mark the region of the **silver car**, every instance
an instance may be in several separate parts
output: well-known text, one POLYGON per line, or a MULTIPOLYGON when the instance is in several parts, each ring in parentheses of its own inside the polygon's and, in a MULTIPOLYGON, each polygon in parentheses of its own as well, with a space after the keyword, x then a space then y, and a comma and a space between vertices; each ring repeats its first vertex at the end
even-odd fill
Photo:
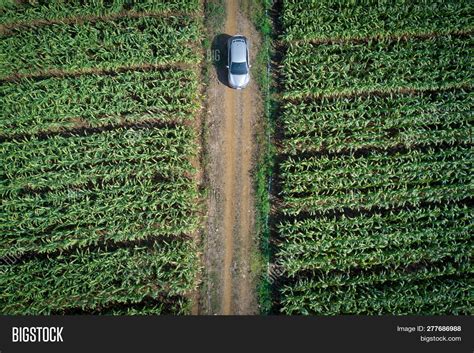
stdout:
POLYGON ((247 38, 241 35, 235 35, 228 40, 228 81, 231 88, 241 89, 246 87, 249 82, 250 78, 249 70, 251 66, 249 63, 249 47, 247 38))

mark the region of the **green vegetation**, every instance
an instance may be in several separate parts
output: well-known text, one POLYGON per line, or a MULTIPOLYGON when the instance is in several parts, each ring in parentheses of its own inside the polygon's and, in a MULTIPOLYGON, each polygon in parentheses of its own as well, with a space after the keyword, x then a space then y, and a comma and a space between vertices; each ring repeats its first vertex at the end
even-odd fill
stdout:
POLYGON ((348 40, 408 35, 448 34, 454 32, 468 32, 473 30, 473 14, 474 6, 471 0, 462 0, 423 1, 415 0, 374 0, 370 1, 330 0, 285 0, 282 21, 285 30, 282 36, 285 41, 308 40, 316 41, 350 39, 348 40))
POLYGON ((211 38, 218 33, 219 33, 223 30, 226 15, 225 10, 225 0, 209 0, 205 2, 205 14, 206 28, 209 33, 211 38))
POLYGON ((21 27, 11 30, 0 43, 0 50, 4 63, 0 70, 0 77, 8 76, 14 74, 31 74, 39 71, 58 70, 67 71, 89 69, 115 69, 125 66, 152 65, 161 65, 175 63, 200 63, 199 51, 194 50, 200 37, 200 23, 191 17, 143 17, 135 18, 121 17, 110 21, 87 22, 79 24, 54 24, 26 29, 21 27))
MULTIPOLYGON (((3 289, 1 296, 2 313, 17 314, 48 314, 73 308, 85 310, 92 310, 98 306, 113 303, 139 302, 145 298, 158 298, 162 296, 182 295, 193 286, 197 256, 195 250, 189 242, 170 241, 170 242, 155 243, 148 247, 134 247, 119 249, 113 252, 83 250, 67 255, 59 255, 53 259, 37 259, 12 266, 0 265, 1 272, 0 283, 3 289)), ((181 305, 185 306, 186 302, 182 301, 181 305)))
POLYGON ((462 143, 468 141, 472 135, 471 110, 474 106, 474 94, 467 90, 452 90, 430 91, 420 91, 402 95, 394 93, 384 96, 370 95, 366 97, 356 96, 349 98, 323 98, 317 101, 308 101, 286 102, 281 119, 285 126, 286 139, 282 142, 284 152, 293 155, 303 152, 316 152, 329 151, 334 153, 365 148, 394 148, 398 146, 411 147, 417 145, 435 146, 445 144, 462 143))
POLYGON ((0 11, 0 24, 12 25, 18 23, 28 25, 30 21, 55 21, 74 20, 83 17, 95 17, 111 15, 117 15, 124 12, 145 12, 149 14, 170 14, 171 12, 188 13, 190 14, 199 12, 200 0, 142 0, 138 1, 130 0, 61 0, 35 1, 31 0, 26 3, 20 3, 12 0, 8 1, 0 11))
POLYGON ((290 44, 283 63, 285 98, 296 98, 312 94, 316 95, 357 94, 375 91, 380 92, 391 92, 397 89, 428 90, 434 90, 445 87, 462 87, 471 83, 474 78, 472 67, 472 58, 474 54, 471 37, 453 37, 449 35, 420 40, 369 41, 363 44, 346 43, 321 45, 311 44, 290 44))
POLYGON ((329 210, 341 210, 356 207, 370 210, 375 207, 387 208, 393 206, 417 206, 424 202, 443 201, 448 195, 451 202, 469 198, 471 191, 469 187, 474 158, 472 148, 457 146, 440 150, 432 149, 426 151, 412 150, 406 153, 374 152, 359 158, 349 155, 325 157, 290 158, 281 164, 282 189, 281 193, 284 197, 284 213, 296 215, 306 211, 312 214, 329 210))
POLYGON ((0 177, 0 193, 2 200, 0 211, 0 314, 97 313, 102 314, 185 314, 190 312, 192 295, 197 288, 197 276, 200 271, 199 254, 194 238, 201 222, 201 196, 196 176, 200 150, 198 132, 191 126, 201 107, 199 67, 202 59, 200 48, 202 25, 198 16, 170 15, 168 11, 201 12, 199 2, 178 0, 169 2, 115 2, 109 6, 100 1, 86 9, 81 2, 52 2, 48 5, 16 5, 1 14, 12 22, 44 20, 34 24, 13 25, 5 32, 0 45, 1 69, 0 157, 4 164, 0 177), (46 21, 63 16, 83 16, 85 10, 93 14, 114 13, 118 16, 54 23, 46 21), (131 15, 128 11, 166 11, 159 16, 131 15))
POLYGON ((27 251, 51 252, 77 245, 90 245, 104 238, 113 242, 146 238, 150 236, 190 234, 198 225, 198 220, 193 215, 196 210, 197 187, 185 175, 194 171, 187 159, 197 152, 188 142, 193 140, 192 132, 185 128, 137 130, 120 130, 83 137, 54 137, 44 141, 35 140, 19 143, 2 143, 2 159, 9 163, 3 175, 8 181, 2 185, 0 192, 7 195, 3 199, 3 209, 8 213, 0 227, 3 236, 0 255, 17 255, 27 251), (121 210, 127 210, 127 214, 121 214, 121 210))
MULTIPOLYGON (((260 154, 256 174, 257 225, 262 254, 252 259, 255 269, 268 261, 271 269, 259 285, 260 311, 290 314, 470 314, 473 310, 471 295, 473 211, 472 206, 474 155, 472 146, 473 76, 473 2, 465 0, 415 1, 283 0, 276 28, 283 31, 276 38, 268 13, 271 1, 247 2, 248 12, 264 39, 252 71, 265 97, 265 139, 258 141, 260 154), (267 182, 276 161, 275 202, 270 208, 267 182), (273 60, 278 82, 274 88, 266 65, 273 60), (278 130, 277 148, 267 138, 278 130), (283 56, 273 55, 272 38, 283 56)), ((182 0, 163 1, 99 0, 51 1, 3 1, 0 7, 0 99, 0 157, 4 165, 0 174, 0 314, 52 314, 85 313, 110 315, 189 314, 200 271, 199 248, 194 240, 201 223, 201 194, 197 179, 201 139, 194 120, 201 110, 202 45, 211 46, 205 39, 203 14, 211 37, 218 33, 224 18, 223 1, 182 0)))
MULTIPOLYGON (((466 206, 436 206, 431 208, 397 211, 392 211, 385 213, 363 214, 353 217, 322 216, 317 219, 308 219, 280 225, 280 231, 287 243, 281 250, 280 255, 289 274, 293 275, 303 270, 319 270, 325 273, 336 270, 344 272, 354 267, 361 269, 369 269, 373 266, 402 267, 423 260, 429 254, 432 261, 443 258, 452 251, 452 247, 464 249, 468 246, 466 242, 470 236, 470 226, 472 211, 466 206), (313 254, 310 258, 307 254, 313 254), (378 229, 377 233, 372 231, 378 229)), ((460 260, 467 255, 463 252, 451 254, 460 260)))
POLYGON ((443 272, 438 268, 418 269, 416 276, 405 275, 387 280, 373 283, 351 285, 350 280, 346 286, 334 288, 327 284, 321 288, 311 282, 299 282, 291 288, 287 287, 283 289, 284 298, 283 302, 284 308, 282 313, 291 314, 307 314, 336 315, 344 313, 379 315, 390 313, 401 315, 420 315, 446 313, 455 314, 470 314, 472 307, 472 303, 469 299, 469 295, 472 284, 470 280, 469 267, 465 266, 455 269, 452 274, 448 271, 443 272), (435 273, 441 276, 441 279, 425 276, 427 272, 431 274, 435 273))
POLYGON ((252 68, 252 76, 259 85, 260 91, 264 100, 264 106, 263 133, 258 141, 259 151, 259 155, 257 163, 257 169, 255 174, 256 206, 257 213, 256 222, 257 236, 260 243, 260 251, 258 261, 260 263, 259 270, 260 282, 258 286, 258 292, 260 311, 261 314, 270 314, 272 305, 270 278, 268 276, 268 264, 270 260, 270 247, 269 243, 270 237, 269 220, 270 210, 269 187, 271 183, 271 172, 273 168, 274 149, 272 144, 270 138, 274 129, 274 123, 271 119, 272 115, 272 100, 271 95, 274 90, 271 84, 271 75, 269 69, 271 57, 273 51, 272 44, 272 23, 268 12, 271 8, 271 1, 266 0, 248 2, 248 11, 252 17, 255 26, 261 34, 261 44, 256 56, 255 62, 252 68))
POLYGON ((284 0, 282 16, 283 32, 281 36, 286 49, 282 64, 281 115, 282 138, 279 142, 278 186, 279 196, 276 235, 278 243, 273 262, 283 272, 274 290, 279 302, 274 309, 286 314, 469 314, 472 310, 471 256, 473 221, 472 202, 474 157, 472 146, 472 113, 474 106, 472 87, 472 3, 465 1, 416 2, 412 1, 374 1, 374 6, 366 6, 358 1, 298 1, 284 0))
POLYGON ((2 110, 0 114, 0 137, 10 137, 14 134, 26 134, 80 127, 99 127, 112 124, 129 123, 139 123, 158 119, 163 122, 183 122, 192 119, 195 111, 199 109, 198 92, 198 79, 195 71, 188 69, 165 69, 145 72, 137 71, 124 72, 119 75, 98 75, 94 74, 75 77, 50 77, 40 80, 23 79, 19 82, 5 83, 0 86, 0 94, 3 98, 2 110))

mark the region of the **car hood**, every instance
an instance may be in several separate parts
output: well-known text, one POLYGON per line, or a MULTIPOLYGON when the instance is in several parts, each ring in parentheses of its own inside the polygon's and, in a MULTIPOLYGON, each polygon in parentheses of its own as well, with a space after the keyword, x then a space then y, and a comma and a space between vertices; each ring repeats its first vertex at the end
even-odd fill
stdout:
POLYGON ((237 75, 229 74, 229 83, 232 87, 239 88, 243 87, 248 84, 249 80, 249 75, 247 74, 241 75, 237 75))

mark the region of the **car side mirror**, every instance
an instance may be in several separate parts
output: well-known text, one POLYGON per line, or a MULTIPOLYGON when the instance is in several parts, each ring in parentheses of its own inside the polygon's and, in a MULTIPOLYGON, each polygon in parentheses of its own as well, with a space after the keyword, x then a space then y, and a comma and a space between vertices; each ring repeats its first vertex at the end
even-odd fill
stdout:
POLYGON ((249 68, 251 68, 253 66, 249 64, 249 68))

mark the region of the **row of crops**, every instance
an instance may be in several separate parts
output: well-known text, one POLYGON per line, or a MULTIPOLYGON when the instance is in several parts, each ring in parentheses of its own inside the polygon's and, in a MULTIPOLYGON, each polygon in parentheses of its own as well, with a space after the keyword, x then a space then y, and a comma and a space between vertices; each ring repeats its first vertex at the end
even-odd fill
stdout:
POLYGON ((471 260, 473 221, 472 198, 474 161, 472 112, 474 108, 473 77, 472 1, 420 1, 406 0, 369 2, 325 0, 284 0, 281 21, 283 32, 280 37, 285 53, 281 65, 282 74, 279 122, 283 132, 278 144, 278 211, 275 228, 275 251, 273 261, 283 274, 275 282, 276 311, 287 314, 467 314, 472 312, 472 269, 471 260))
POLYGON ((99 17, 120 15, 126 12, 127 14, 142 13, 161 15, 167 15, 179 13, 184 14, 194 14, 198 15, 200 13, 199 0, 175 0, 171 1, 157 0, 74 0, 60 1, 61 0, 40 1, 30 0, 18 5, 19 1, 11 0, 5 0, 0 11, 0 24, 10 27, 20 24, 24 26, 35 25, 39 23, 47 21, 52 22, 56 21, 60 22, 66 19, 77 20, 87 17, 99 17))
POLYGON ((0 194, 2 198, 0 213, 0 314, 96 313, 101 314, 185 314, 190 312, 200 266, 198 250, 195 239, 200 223, 200 194, 197 176, 197 162, 200 151, 195 123, 201 107, 199 79, 201 24, 201 2, 192 0, 160 1, 58 1, 8 4, 0 13, 1 23, 7 24, 0 43, 0 95, 3 101, 0 116, 0 157, 4 164, 0 174, 0 194))
POLYGON ((334 0, 312 1, 285 0, 281 21, 284 28, 283 39, 288 42, 300 40, 318 42, 341 40, 357 40, 371 38, 382 38, 402 36, 421 36, 435 34, 463 33, 472 31, 473 27, 472 16, 474 6, 470 0, 442 0, 436 1, 422 0, 418 1, 408 0, 334 0))
POLYGON ((194 113, 199 109, 198 92, 198 75, 193 69, 178 69, 168 68, 152 71, 129 71, 119 74, 101 75, 93 74, 74 77, 49 77, 39 80, 26 78, 18 82, 5 82, 0 87, 0 93, 3 98, 3 108, 0 114, 0 137, 4 139, 21 134, 37 134, 43 131, 58 131, 65 128, 72 129, 80 125, 96 128, 118 123, 137 124, 151 122, 157 118, 164 123, 183 123, 192 121, 194 113))
POLYGON ((0 78, 15 74, 29 74, 51 70, 117 69, 124 66, 155 65, 177 64, 182 63, 191 64, 199 61, 199 52, 195 48, 200 35, 200 23, 190 16, 177 16, 155 17, 146 15, 142 17, 121 17, 107 21, 94 21, 81 23, 59 24, 53 24, 46 26, 24 28, 20 27, 10 30, 0 44, 0 51, 4 59, 0 72, 0 78))

